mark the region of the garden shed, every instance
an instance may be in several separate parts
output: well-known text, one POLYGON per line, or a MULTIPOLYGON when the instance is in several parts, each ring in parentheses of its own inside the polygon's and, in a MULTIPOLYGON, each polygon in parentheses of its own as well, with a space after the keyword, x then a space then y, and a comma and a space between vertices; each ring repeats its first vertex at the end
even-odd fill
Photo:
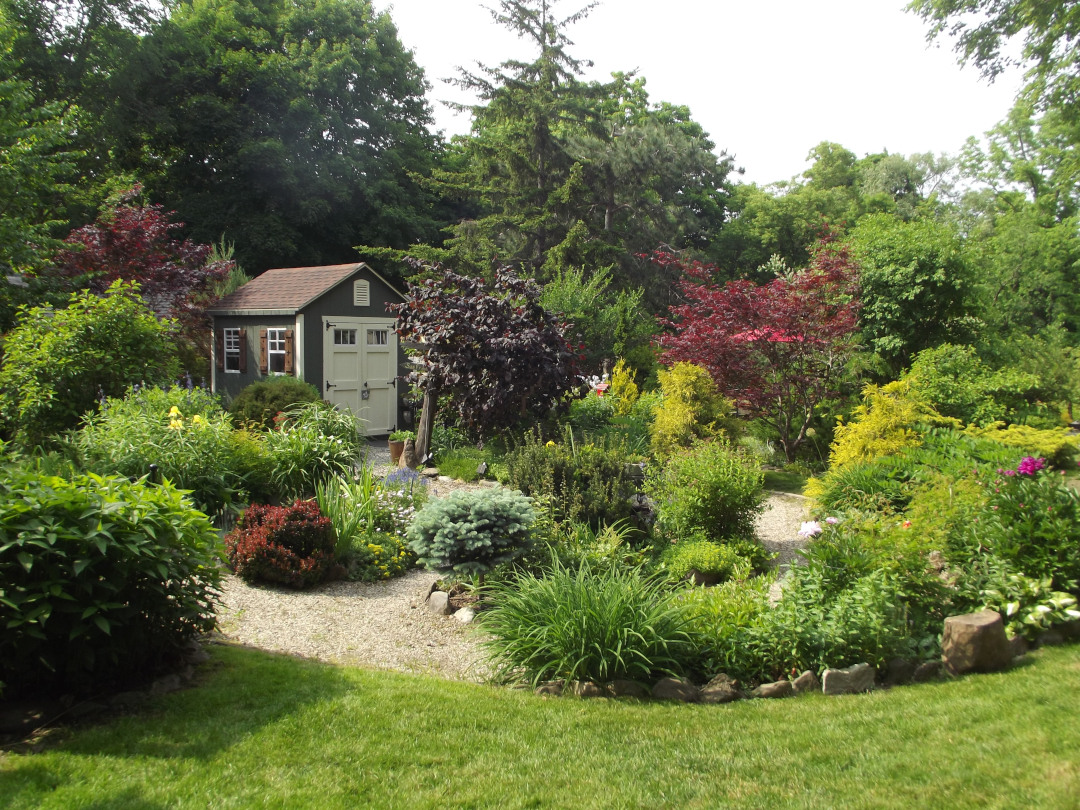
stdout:
POLYGON ((352 412, 365 421, 368 435, 388 434, 409 420, 402 407, 408 392, 398 378, 406 360, 397 340, 394 317, 387 312, 387 304, 401 302, 404 296, 365 262, 325 266, 271 269, 207 308, 213 320, 212 367, 212 389, 230 398, 255 381, 274 375, 291 375, 315 385, 325 401, 352 412))

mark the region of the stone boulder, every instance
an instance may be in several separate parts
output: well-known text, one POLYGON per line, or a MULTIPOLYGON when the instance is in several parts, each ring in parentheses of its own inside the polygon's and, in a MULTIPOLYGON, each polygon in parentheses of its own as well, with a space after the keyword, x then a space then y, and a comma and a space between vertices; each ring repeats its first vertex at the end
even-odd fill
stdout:
POLYGON ((791 682, 793 690, 796 694, 802 694, 822 691, 821 681, 813 671, 807 670, 802 673, 791 682))
POLYGON ((593 698, 607 696, 604 689, 592 681, 573 681, 566 684, 566 688, 575 696, 582 698, 593 698))
POLYGON ((785 679, 780 681, 762 684, 752 691, 752 696, 758 698, 771 699, 788 697, 794 694, 793 687, 791 681, 785 679))
POLYGON ((701 690, 696 686, 688 681, 670 677, 666 677, 659 680, 652 688, 652 697, 661 700, 672 700, 686 702, 701 702, 701 690))
POLYGON ((438 615, 450 615, 452 609, 449 602, 450 596, 447 592, 437 590, 430 593, 427 599, 427 606, 430 611, 438 615))
POLYGON ((618 679, 609 683, 608 690, 611 695, 617 697, 648 698, 651 692, 647 686, 637 681, 622 679, 618 679))
POLYGON ((822 690, 825 694, 832 695, 861 693, 872 690, 874 686, 875 672, 874 668, 865 663, 859 663, 843 669, 826 669, 822 677, 822 690))
POLYGON ((715 704, 731 702, 745 697, 739 686, 738 680, 732 678, 725 673, 720 673, 709 682, 701 691, 701 702, 709 704, 715 704))
POLYGON ((986 610, 976 613, 946 617, 942 640, 942 662, 951 675, 958 675, 970 672, 989 672, 1005 669, 1013 658, 1001 616, 995 611, 986 610))
POLYGON ((565 683, 561 680, 555 680, 541 684, 535 688, 534 693, 539 696, 561 696, 563 689, 565 683))

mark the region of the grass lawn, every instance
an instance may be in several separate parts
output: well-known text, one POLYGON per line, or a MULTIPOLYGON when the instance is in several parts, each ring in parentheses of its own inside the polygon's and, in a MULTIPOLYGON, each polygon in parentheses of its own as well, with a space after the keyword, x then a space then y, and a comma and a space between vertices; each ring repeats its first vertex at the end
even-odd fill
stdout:
POLYGON ((156 699, 138 714, 72 730, 40 754, 0 754, 0 808, 201 808, 258 807, 317 808, 590 807, 695 808, 736 807, 1076 807, 1080 796, 1080 725, 1075 699, 1080 692, 1080 645, 1042 650, 1008 672, 842 698, 810 697, 715 706, 535 698, 531 693, 399 674, 329 666, 238 648, 216 647, 200 686, 156 699))
POLYGON ((797 494, 802 494, 808 480, 807 476, 779 470, 765 470, 764 475, 764 481, 763 488, 768 491, 773 491, 797 494))

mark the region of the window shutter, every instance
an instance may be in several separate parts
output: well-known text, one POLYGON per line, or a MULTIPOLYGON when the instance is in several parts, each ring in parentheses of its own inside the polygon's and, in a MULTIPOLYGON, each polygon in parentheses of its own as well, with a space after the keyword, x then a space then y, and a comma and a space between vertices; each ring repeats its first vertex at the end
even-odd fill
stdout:
POLYGON ((285 347, 284 368, 285 374, 293 374, 294 366, 294 330, 285 330, 285 347))
POLYGON ((259 366, 260 372, 264 375, 268 373, 267 335, 267 331, 265 328, 260 330, 260 345, 259 366))
POLYGON ((225 367, 225 362, 224 329, 218 329, 215 334, 215 364, 218 371, 223 371, 225 367))
POLYGON ((246 339, 246 329, 241 328, 239 331, 239 371, 244 374, 247 370, 247 355, 248 355, 246 339))

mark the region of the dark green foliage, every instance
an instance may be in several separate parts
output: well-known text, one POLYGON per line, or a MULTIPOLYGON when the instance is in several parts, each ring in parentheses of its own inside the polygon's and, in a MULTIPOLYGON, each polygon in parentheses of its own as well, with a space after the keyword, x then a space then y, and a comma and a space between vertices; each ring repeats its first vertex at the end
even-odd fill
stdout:
POLYGON ((271 479, 279 499, 313 496, 319 483, 338 475, 351 473, 364 447, 364 437, 357 418, 350 412, 340 410, 322 401, 299 405, 279 415, 275 422, 279 428, 262 435, 273 462, 271 479))
POLYGON ((175 379, 178 369, 170 322, 160 322, 139 296, 137 286, 116 281, 102 297, 86 292, 73 294, 66 308, 54 312, 50 307, 21 309, 18 326, 6 336, 0 379, 0 411, 4 429, 25 446, 33 446, 66 429, 74 428, 83 414, 96 408, 102 396, 120 397, 132 383, 169 384, 175 379))
POLYGON ((519 492, 501 488, 474 491, 458 490, 443 498, 427 502, 415 516, 406 534, 411 549, 417 556, 417 562, 430 569, 451 572, 466 576, 477 574, 482 576, 497 565, 511 561, 531 544, 530 527, 535 517, 530 501, 519 492))
POLYGON ((225 545, 230 566, 235 573, 249 583, 277 583, 296 588, 310 587, 324 580, 335 558, 336 537, 330 520, 322 516, 315 501, 298 501, 291 506, 283 507, 252 505, 240 519, 235 530, 225 537, 225 545))
POLYGON ((617 446, 601 447, 588 443, 576 443, 571 437, 565 442, 543 441, 539 433, 528 433, 519 446, 508 452, 505 458, 510 485, 533 497, 546 497, 556 520, 569 520, 589 523, 595 527, 605 524, 613 524, 630 516, 630 498, 634 490, 627 453, 617 446))
POLYGON ((1016 571, 1038 579, 1050 579, 1057 590, 1075 590, 1080 582, 1080 492, 1065 484, 1060 474, 1024 466, 1021 461, 1021 469, 1030 471, 999 470, 999 475, 987 481, 988 509, 980 523, 969 527, 973 540, 1010 564, 1016 571))
POLYGON ((660 675, 681 675, 693 653, 678 596, 665 591, 658 582, 644 578, 638 570, 612 566, 603 567, 581 566, 572 571, 555 561, 543 578, 528 573, 513 581, 495 586, 488 592, 495 607, 483 614, 483 626, 489 635, 484 643, 502 679, 533 683, 554 679, 587 680, 602 684, 622 677, 649 683, 660 675))
POLYGON ((67 480, 9 468, 0 481, 0 628, 0 682, 6 683, 5 698, 36 690, 82 691, 138 680, 169 660, 188 641, 215 626, 215 589, 220 582, 219 543, 209 521, 172 487, 90 475, 67 480))
POLYGON ((272 376, 249 385, 239 392, 229 405, 229 412, 238 423, 269 430, 275 427, 275 418, 278 414, 289 410, 298 405, 318 401, 322 398, 317 389, 310 384, 291 376, 272 376))
POLYGON ((727 538, 753 538, 754 522, 762 507, 762 473, 752 461, 722 439, 714 439, 697 445, 686 452, 672 456, 663 466, 652 466, 648 469, 645 490, 654 503, 657 514, 657 529, 664 537, 675 540, 698 533, 711 540, 722 541, 727 538))

